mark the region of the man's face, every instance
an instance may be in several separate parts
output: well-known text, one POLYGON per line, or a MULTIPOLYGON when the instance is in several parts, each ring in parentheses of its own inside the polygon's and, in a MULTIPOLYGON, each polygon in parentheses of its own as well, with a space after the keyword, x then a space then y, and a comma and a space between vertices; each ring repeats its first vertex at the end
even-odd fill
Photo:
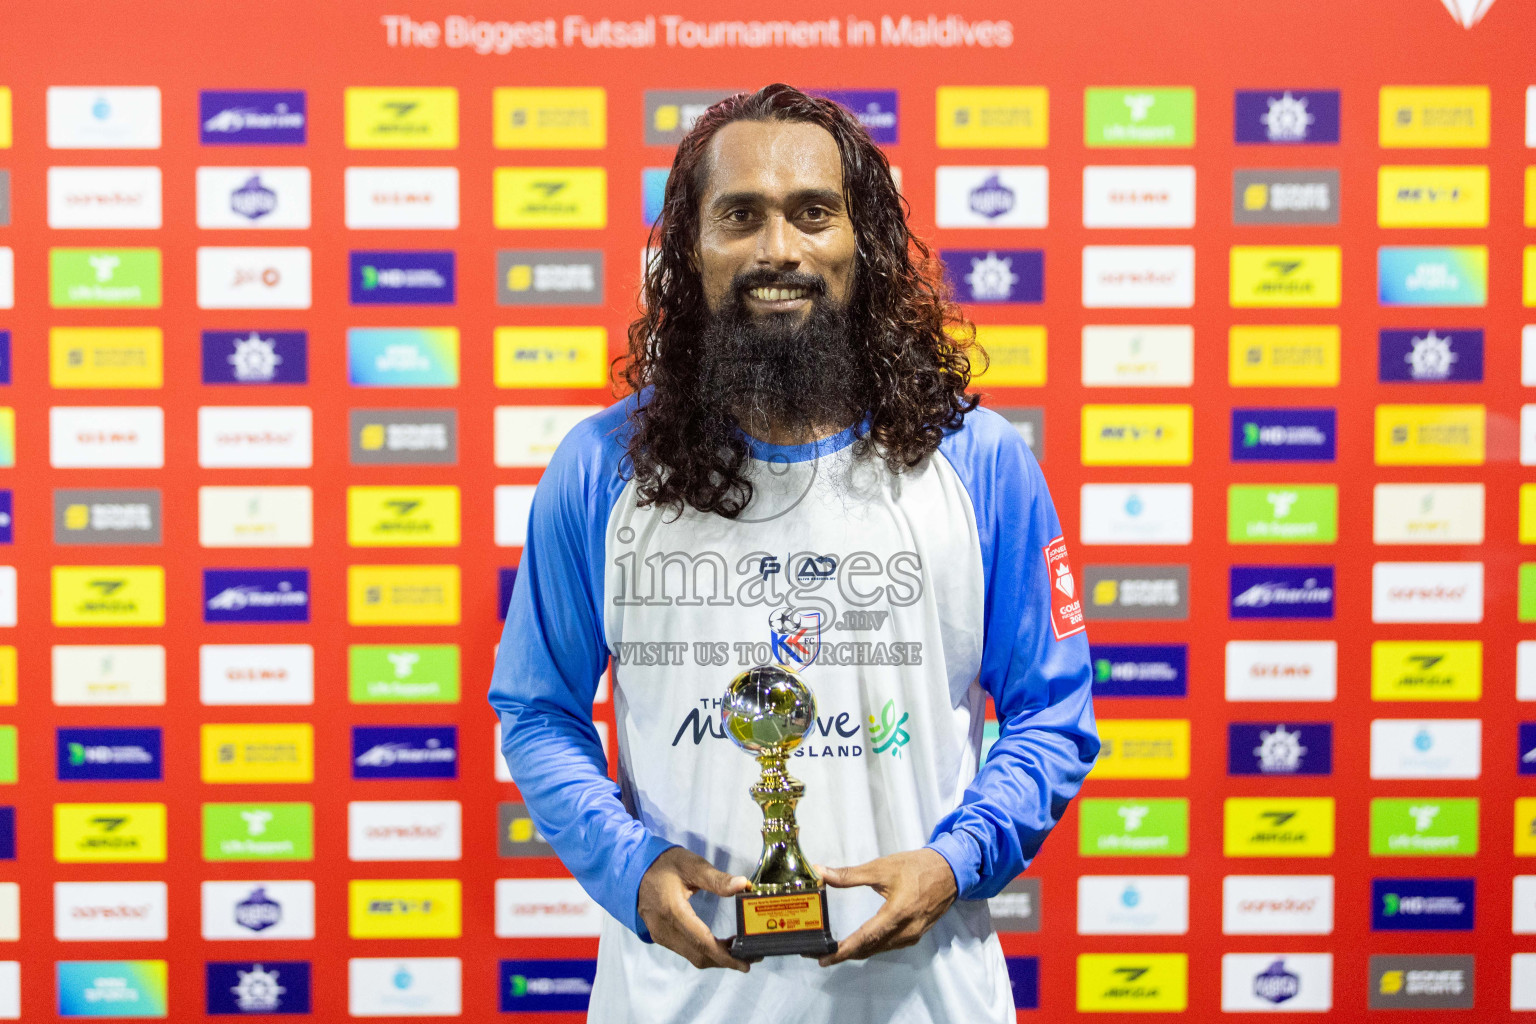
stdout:
POLYGON ((857 242, 844 200, 840 154, 833 136, 821 127, 801 122, 739 121, 726 125, 712 139, 707 157, 708 179, 701 202, 699 235, 696 254, 707 306, 715 314, 734 296, 753 321, 778 313, 804 323, 817 301, 845 307, 852 287, 857 242))

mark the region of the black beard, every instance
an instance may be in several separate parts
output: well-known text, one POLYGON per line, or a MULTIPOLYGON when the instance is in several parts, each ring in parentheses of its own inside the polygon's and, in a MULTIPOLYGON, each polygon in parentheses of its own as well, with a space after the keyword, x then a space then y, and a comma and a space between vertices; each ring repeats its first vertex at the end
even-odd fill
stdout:
POLYGON ((823 279, 813 275, 752 272, 738 276, 723 306, 706 320, 697 379, 700 412, 711 418, 728 417, 750 433, 761 433, 772 427, 793 437, 808 436, 813 429, 851 424, 864 410, 864 373, 852 351, 852 334, 847 309, 826 297, 823 279), (812 306, 802 321, 796 314, 777 313, 755 316, 745 309, 744 298, 748 289, 766 286, 807 288, 812 306))

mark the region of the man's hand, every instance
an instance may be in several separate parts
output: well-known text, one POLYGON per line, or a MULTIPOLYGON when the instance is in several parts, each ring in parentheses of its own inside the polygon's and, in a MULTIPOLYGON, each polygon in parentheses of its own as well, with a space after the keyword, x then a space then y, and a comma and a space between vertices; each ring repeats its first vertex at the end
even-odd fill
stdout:
POLYGON ((933 850, 925 848, 883 857, 855 867, 817 869, 829 886, 841 888, 868 885, 887 900, 872 918, 841 942, 835 952, 819 959, 819 965, 826 967, 849 959, 863 959, 884 951, 912 946, 953 903, 957 894, 953 872, 945 858, 933 850))
POLYGON ((750 881, 742 876, 732 876, 716 869, 707 861, 683 847, 671 847, 655 859, 643 877, 638 891, 637 910, 655 942, 677 953, 698 968, 725 967, 747 972, 750 965, 731 956, 728 950, 729 940, 715 937, 689 904, 689 897, 704 889, 726 899, 750 888, 750 881))

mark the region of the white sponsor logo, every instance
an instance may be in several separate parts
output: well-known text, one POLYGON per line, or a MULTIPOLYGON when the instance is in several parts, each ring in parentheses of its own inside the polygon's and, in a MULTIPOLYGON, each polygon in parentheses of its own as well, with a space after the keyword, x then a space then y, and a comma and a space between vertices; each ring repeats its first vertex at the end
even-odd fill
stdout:
POLYGON ((18 604, 17 585, 17 573, 15 568, 10 566, 0 566, 0 627, 13 627, 17 625, 18 604))
POLYGON ((312 490, 306 486, 239 487, 233 486, 206 486, 199 488, 199 540, 202 547, 308 547, 312 545, 312 490))
POLYGON ((197 226, 203 229, 306 229, 310 227, 310 170, 305 167, 221 167, 206 166, 197 168, 197 226))
POLYGON ((1085 386, 1122 387, 1156 386, 1187 387, 1193 383, 1193 327, 1185 325, 1153 326, 1121 326, 1089 325, 1082 329, 1082 382, 1085 386))
POLYGON ((1083 484, 1081 491, 1080 542, 1084 544, 1152 544, 1183 545, 1192 542, 1193 491, 1191 484, 1083 484))
POLYGON ((353 1017, 402 1017, 457 1016, 461 1015, 461 959, 445 958, 353 958, 348 960, 348 1012, 353 1017))
POLYGON ((11 1020, 20 1020, 20 961, 0 961, 0 1019, 11 1020))
POLYGON ((1185 934, 1188 930, 1188 876, 1080 876, 1078 880, 1078 907, 1077 930, 1079 935, 1130 934, 1185 934))
POLYGON ((1087 228, 1189 228, 1195 225, 1195 167, 1182 166, 1085 166, 1083 176, 1083 225, 1087 228))
POLYGON ((310 705, 314 699, 314 650, 309 644, 203 644, 199 650, 201 703, 205 705, 310 705))
POLYGON ((160 406, 65 407, 50 407, 50 465, 55 468, 161 468, 164 462, 164 413, 160 406))
POLYGON ((57 645, 52 648, 52 701, 59 706, 97 705, 163 705, 165 701, 166 657, 164 647, 157 645, 100 646, 96 645, 57 645))
POLYGON ((1480 776, 1482 723, 1480 719, 1440 720, 1375 719, 1371 724, 1371 746, 1370 777, 1374 779, 1475 779, 1480 776))
POLYGON ((1526 94, 1526 148, 1536 148, 1536 86, 1528 86, 1526 94))
POLYGON ((165 940, 168 936, 168 901, 166 884, 162 882, 55 882, 54 887, 54 930, 57 941, 165 940))
POLYGON ((47 89, 47 141, 50 149, 158 149, 161 143, 160 90, 156 87, 74 87, 54 86, 47 89))
POLYGON ((1223 933, 1249 935, 1324 935, 1332 933, 1334 916, 1334 878, 1330 875, 1232 875, 1225 878, 1223 884, 1223 933))
POLYGON ((525 544, 528 519, 535 489, 534 485, 505 485, 494 488, 494 535, 496 547, 519 547, 525 544))
POLYGON ((54 229, 97 228, 152 229, 162 227, 161 172, 158 167, 49 167, 48 172, 48 226, 54 229))
POLYGON ((1514 934, 1536 934, 1536 875, 1517 875, 1513 881, 1513 920, 1512 929, 1514 934))
POLYGON ((308 468, 312 462, 312 410, 307 406, 267 407, 248 406, 203 406, 198 409, 199 443, 199 465, 204 468, 308 468))
POLYGON ((495 934, 498 938, 593 936, 599 935, 604 913, 575 880, 570 878, 498 879, 495 884, 495 934))
POLYGON ((1332 954, 1258 953, 1254 954, 1224 954, 1222 958, 1222 1011, 1227 1012, 1318 1012, 1332 1009, 1332 954))
POLYGON ((1375 544, 1482 544, 1484 537, 1484 484, 1376 484, 1374 490, 1373 537, 1375 544))
POLYGON ((1188 308, 1194 304, 1194 248, 1190 246, 1085 246, 1082 255, 1082 305, 1089 308, 1188 308))
POLYGON ((1517 687, 1517 699, 1521 701, 1536 701, 1536 641, 1521 641, 1516 645, 1517 657, 1516 683, 1517 687))
MULTIPOLYGON (((1515 1010, 1536 1010, 1536 953, 1512 954, 1511 961, 1511 994, 1510 1009, 1515 1010)), ((1536 136, 1528 128, 1528 140, 1536 136)), ((1536 143, 1528 141, 1528 145, 1536 145, 1536 143)))
POLYGON ((1528 387, 1536 387, 1536 325, 1525 325, 1522 329, 1522 385, 1528 387))
POLYGON ((1228 641, 1226 648, 1226 699, 1230 701, 1331 701, 1335 699, 1337 686, 1337 643, 1332 641, 1228 641))
POLYGON ((19 885, 14 882, 0 882, 0 941, 19 941, 19 885))
POLYGON ((556 448, 567 433, 578 423, 599 411, 599 406, 498 406, 494 413, 494 464, 499 467, 546 467, 556 448))
POLYGON ((1372 582, 1372 621, 1379 623, 1479 623, 1483 617, 1483 564, 1479 562, 1378 562, 1373 565, 1372 582))
POLYGON ((1520 436, 1520 464, 1525 465, 1536 465, 1536 404, 1526 404, 1521 407, 1520 424, 1519 432, 1520 436))
POLYGON ((454 861, 461 859, 461 804, 456 801, 353 801, 348 804, 349 859, 353 861, 454 861))
POLYGON ((980 166, 939 166, 936 172, 936 225, 945 228, 1044 228, 1048 221, 1048 170, 1041 166, 984 167, 980 166))
POLYGON ((8 247, 0 247, 0 309, 9 309, 14 307, 14 257, 13 250, 8 247))
POLYGON ((345 224, 350 229, 456 229, 459 225, 459 180, 457 167, 348 167, 345 171, 345 224))
POLYGON ((202 937, 209 940, 240 939, 314 939, 314 884, 310 881, 204 881, 202 885, 202 937))
POLYGON ((197 304, 200 309, 309 309, 311 302, 311 251, 306 247, 200 247, 197 251, 197 304))

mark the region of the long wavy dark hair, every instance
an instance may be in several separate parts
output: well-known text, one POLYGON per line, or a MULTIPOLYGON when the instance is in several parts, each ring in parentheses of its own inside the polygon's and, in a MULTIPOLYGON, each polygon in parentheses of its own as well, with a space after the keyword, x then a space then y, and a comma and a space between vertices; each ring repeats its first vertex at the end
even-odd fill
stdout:
POLYGON ((753 93, 739 93, 712 106, 700 117, 678 147, 666 187, 662 213, 650 235, 651 254, 642 285, 639 316, 628 327, 629 353, 615 361, 615 375, 636 392, 650 387, 649 400, 632 415, 628 454, 640 502, 681 513, 684 505, 733 519, 751 502, 752 486, 742 473, 750 450, 731 414, 706 411, 697 398, 698 369, 709 312, 695 258, 701 207, 708 174, 707 148, 722 126, 741 120, 811 123, 830 132, 840 151, 844 195, 857 244, 853 285, 847 308, 854 359, 862 371, 861 403, 869 415, 855 444, 855 455, 878 454, 894 474, 919 464, 980 400, 968 392, 973 358, 986 360, 975 341, 975 330, 951 300, 930 249, 907 229, 908 207, 895 186, 886 158, 852 114, 831 100, 812 97, 786 85, 773 84, 753 93))

